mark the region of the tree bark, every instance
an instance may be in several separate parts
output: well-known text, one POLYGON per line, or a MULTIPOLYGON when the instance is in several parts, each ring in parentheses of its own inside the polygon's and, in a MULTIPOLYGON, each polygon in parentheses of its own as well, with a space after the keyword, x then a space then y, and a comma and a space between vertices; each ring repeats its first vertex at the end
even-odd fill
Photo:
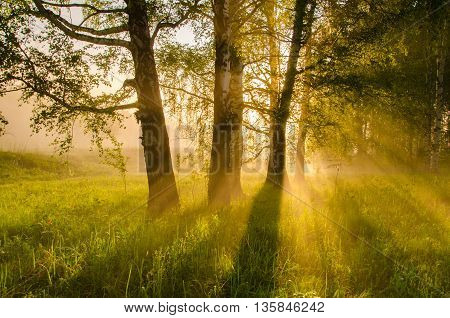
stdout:
POLYGON ((231 198, 237 198, 243 195, 241 183, 241 173, 242 161, 243 145, 242 124, 244 104, 243 95, 243 78, 244 66, 239 56, 234 48, 231 50, 231 67, 230 65, 231 72, 230 95, 230 106, 232 113, 236 115, 231 117, 233 119, 232 126, 232 136, 231 140, 232 148, 232 153, 231 158, 233 167, 232 172, 233 174, 231 182, 231 198))
POLYGON ((209 204, 226 204, 235 196, 241 194, 240 175, 242 151, 242 133, 241 129, 242 119, 242 78, 243 66, 232 42, 232 30, 230 12, 230 0, 214 0, 214 23, 216 56, 215 65, 214 112, 213 139, 212 143, 208 191, 209 204))
POLYGON ((270 79, 269 88, 269 92, 270 110, 273 111, 276 109, 278 103, 279 85, 280 80, 279 69, 280 65, 279 58, 280 54, 279 47, 277 44, 276 23, 275 10, 276 3, 275 0, 266 0, 264 8, 264 13, 267 21, 268 37, 269 57, 270 79))
MULTIPOLYGON (((302 118, 301 120, 298 125, 298 137, 296 153, 295 179, 298 184, 302 184, 305 180, 305 167, 306 149, 307 131, 307 127, 302 118)), ((303 110, 302 112, 302 116, 303 118, 303 110)))
POLYGON ((436 58, 436 84, 435 98, 433 108, 433 118, 431 136, 430 170, 434 172, 438 171, 439 167, 440 156, 443 139, 443 127, 444 123, 443 120, 446 109, 444 93, 444 78, 446 58, 447 28, 447 21, 444 14, 441 18, 442 22, 442 28, 440 32, 439 42, 437 47, 436 58))
MULTIPOLYGON (((305 179, 305 170, 306 148, 306 143, 308 131, 308 125, 310 109, 310 102, 311 88, 309 83, 307 83, 308 73, 303 73, 303 92, 300 103, 301 109, 300 119, 298 123, 298 137, 296 153, 295 179, 298 184, 302 184, 305 179)), ((311 61, 311 45, 307 45, 306 48, 304 66, 307 67, 311 61)))
POLYGON ((307 0, 296 0, 295 7, 295 13, 292 38, 290 50, 283 88, 277 106, 272 113, 271 125, 270 129, 271 133, 270 138, 270 151, 267 176, 266 181, 280 185, 287 184, 286 159, 286 125, 290 110, 290 105, 294 88, 295 80, 297 73, 297 66, 299 57, 299 53, 302 46, 303 35, 306 5, 307 0))
POLYGON ((136 117, 140 123, 142 131, 142 144, 144 151, 149 192, 148 207, 156 211, 166 209, 178 205, 179 199, 173 168, 169 140, 160 92, 158 76, 148 23, 146 5, 144 0, 127 0, 127 7, 129 18, 128 23, 131 41, 131 50, 133 58, 135 71, 135 85, 139 107, 136 117))

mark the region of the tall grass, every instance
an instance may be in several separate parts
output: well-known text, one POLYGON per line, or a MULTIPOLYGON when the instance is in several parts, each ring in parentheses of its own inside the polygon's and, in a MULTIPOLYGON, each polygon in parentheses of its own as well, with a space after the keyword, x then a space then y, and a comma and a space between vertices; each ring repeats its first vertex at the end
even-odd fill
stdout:
POLYGON ((145 177, 128 176, 126 192, 120 176, 83 176, 75 178, 40 177, 38 172, 34 178, 11 180, 0 185, 0 295, 4 297, 245 297, 301 297, 305 296, 350 297, 450 297, 450 263, 449 178, 414 175, 369 176, 341 178, 338 183, 326 179, 310 178, 306 189, 292 195, 274 186, 264 186, 260 176, 246 177, 244 184, 246 197, 228 207, 209 209, 206 204, 206 178, 200 174, 178 179, 182 205, 178 209, 149 216, 145 209, 146 191, 145 177))

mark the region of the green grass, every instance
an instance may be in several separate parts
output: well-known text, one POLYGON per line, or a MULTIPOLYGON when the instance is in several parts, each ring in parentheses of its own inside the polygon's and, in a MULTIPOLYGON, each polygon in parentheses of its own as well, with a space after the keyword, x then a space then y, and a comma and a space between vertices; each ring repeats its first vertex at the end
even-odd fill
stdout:
POLYGON ((2 153, 0 157, 0 172, 8 173, 10 165, 15 177, 0 183, 0 295, 4 297, 258 297, 450 297, 450 200, 448 176, 405 175, 342 177, 337 180, 309 178, 307 190, 300 191, 300 199, 276 188, 262 185, 262 176, 245 176, 244 183, 245 198, 225 208, 209 209, 206 205, 206 177, 199 175, 178 178, 182 203, 179 209, 148 217, 145 209, 146 185, 144 176, 127 176, 126 189, 120 176, 89 175, 81 164, 77 165, 80 173, 65 174, 67 165, 57 160, 21 154, 27 164, 13 164, 9 158, 17 155, 2 153))
POLYGON ((70 158, 73 160, 63 160, 59 157, 55 157, 43 154, 35 153, 20 153, 6 152, 0 150, 0 184, 11 183, 30 180, 48 180, 58 178, 60 179, 77 176, 93 176, 108 173, 117 174, 117 172, 112 171, 107 166, 99 164, 97 160, 89 156, 83 156, 83 164, 80 163, 80 157, 70 158))

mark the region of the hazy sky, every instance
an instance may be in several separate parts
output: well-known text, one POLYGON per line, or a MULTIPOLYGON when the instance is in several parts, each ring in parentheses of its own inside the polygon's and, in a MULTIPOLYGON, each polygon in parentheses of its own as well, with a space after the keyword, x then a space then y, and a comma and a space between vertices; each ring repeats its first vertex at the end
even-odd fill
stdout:
MULTIPOLYGON (((22 150, 33 151, 45 151, 54 149, 50 144, 52 140, 52 136, 46 136, 45 131, 38 134, 33 134, 30 125, 30 118, 32 109, 32 105, 25 105, 19 106, 20 93, 9 93, 5 97, 0 97, 0 110, 9 122, 6 128, 6 134, 0 137, 0 149, 20 151, 22 150)), ((120 139, 124 143, 124 147, 130 148, 134 148, 138 147, 139 126, 132 115, 126 121, 126 129, 117 128, 114 132, 120 139)), ((89 138, 85 136, 79 127, 75 127, 74 134, 75 147, 85 149, 90 147, 89 138)))

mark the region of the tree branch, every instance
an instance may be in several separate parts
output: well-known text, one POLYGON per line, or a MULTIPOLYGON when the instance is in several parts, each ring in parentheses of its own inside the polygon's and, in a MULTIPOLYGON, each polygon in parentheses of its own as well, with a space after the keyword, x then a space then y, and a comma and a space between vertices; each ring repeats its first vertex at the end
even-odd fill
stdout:
POLYGON ((100 30, 96 30, 92 28, 85 27, 79 26, 72 24, 63 18, 60 18, 62 17, 56 15, 56 18, 62 23, 69 28, 70 28, 75 31, 78 31, 93 34, 91 35, 101 36, 115 34, 123 32, 130 30, 129 29, 127 24, 124 24, 100 30))
POLYGON ((199 5, 199 0, 195 0, 193 5, 189 6, 187 10, 181 15, 180 19, 175 22, 168 22, 164 19, 158 22, 153 32, 151 37, 151 41, 152 45, 153 45, 160 30, 164 28, 169 28, 174 29, 178 27, 184 22, 189 19, 189 18, 192 13, 196 13, 199 5))
POLYGON ((263 134, 267 136, 269 135, 269 132, 267 131, 265 131, 255 127, 249 123, 245 121, 242 122, 243 127, 245 127, 245 128, 258 133, 263 134))
POLYGON ((261 147, 259 151, 253 153, 253 156, 243 161, 243 164, 246 164, 254 160, 260 156, 262 152, 266 149, 268 149, 271 147, 268 145, 264 145, 266 146, 261 147))
POLYGON ((41 1, 42 3, 43 4, 52 6, 57 7, 69 8, 76 7, 87 8, 92 10, 96 12, 97 13, 103 13, 107 14, 114 13, 126 13, 126 9, 125 8, 111 9, 99 9, 92 5, 87 4, 83 3, 71 3, 67 4, 53 3, 45 1, 41 1))
POLYGON ((140 108, 137 102, 126 104, 119 105, 103 108, 97 108, 89 106, 81 105, 71 105, 62 99, 46 90, 41 89, 34 85, 28 81, 22 78, 14 76, 11 76, 11 78, 21 82, 27 87, 33 91, 39 94, 47 97, 51 99, 63 107, 71 112, 87 112, 99 114, 113 114, 114 112, 122 110, 136 109, 140 108))
POLYGON ((61 18, 63 21, 64 19, 50 11, 45 8, 41 0, 33 0, 39 12, 33 11, 29 12, 36 16, 45 18, 65 34, 74 39, 86 42, 100 45, 113 46, 119 46, 124 47, 129 49, 132 47, 128 41, 117 39, 95 37, 75 32, 72 28, 66 25, 71 25, 68 21, 61 22, 61 18))
POLYGON ((250 103, 244 103, 244 106, 245 108, 253 110, 263 114, 271 114, 271 112, 267 109, 255 106, 254 106, 250 103))
POLYGON ((182 88, 167 86, 169 85, 160 84, 161 87, 168 89, 179 91, 197 98, 212 104, 215 102, 213 100, 207 97, 203 96, 201 96, 192 92, 185 90, 187 89, 182 88))
POLYGON ((4 90, 0 90, 0 94, 5 94, 7 93, 20 91, 26 89, 26 87, 21 87, 17 88, 13 88, 4 90))

